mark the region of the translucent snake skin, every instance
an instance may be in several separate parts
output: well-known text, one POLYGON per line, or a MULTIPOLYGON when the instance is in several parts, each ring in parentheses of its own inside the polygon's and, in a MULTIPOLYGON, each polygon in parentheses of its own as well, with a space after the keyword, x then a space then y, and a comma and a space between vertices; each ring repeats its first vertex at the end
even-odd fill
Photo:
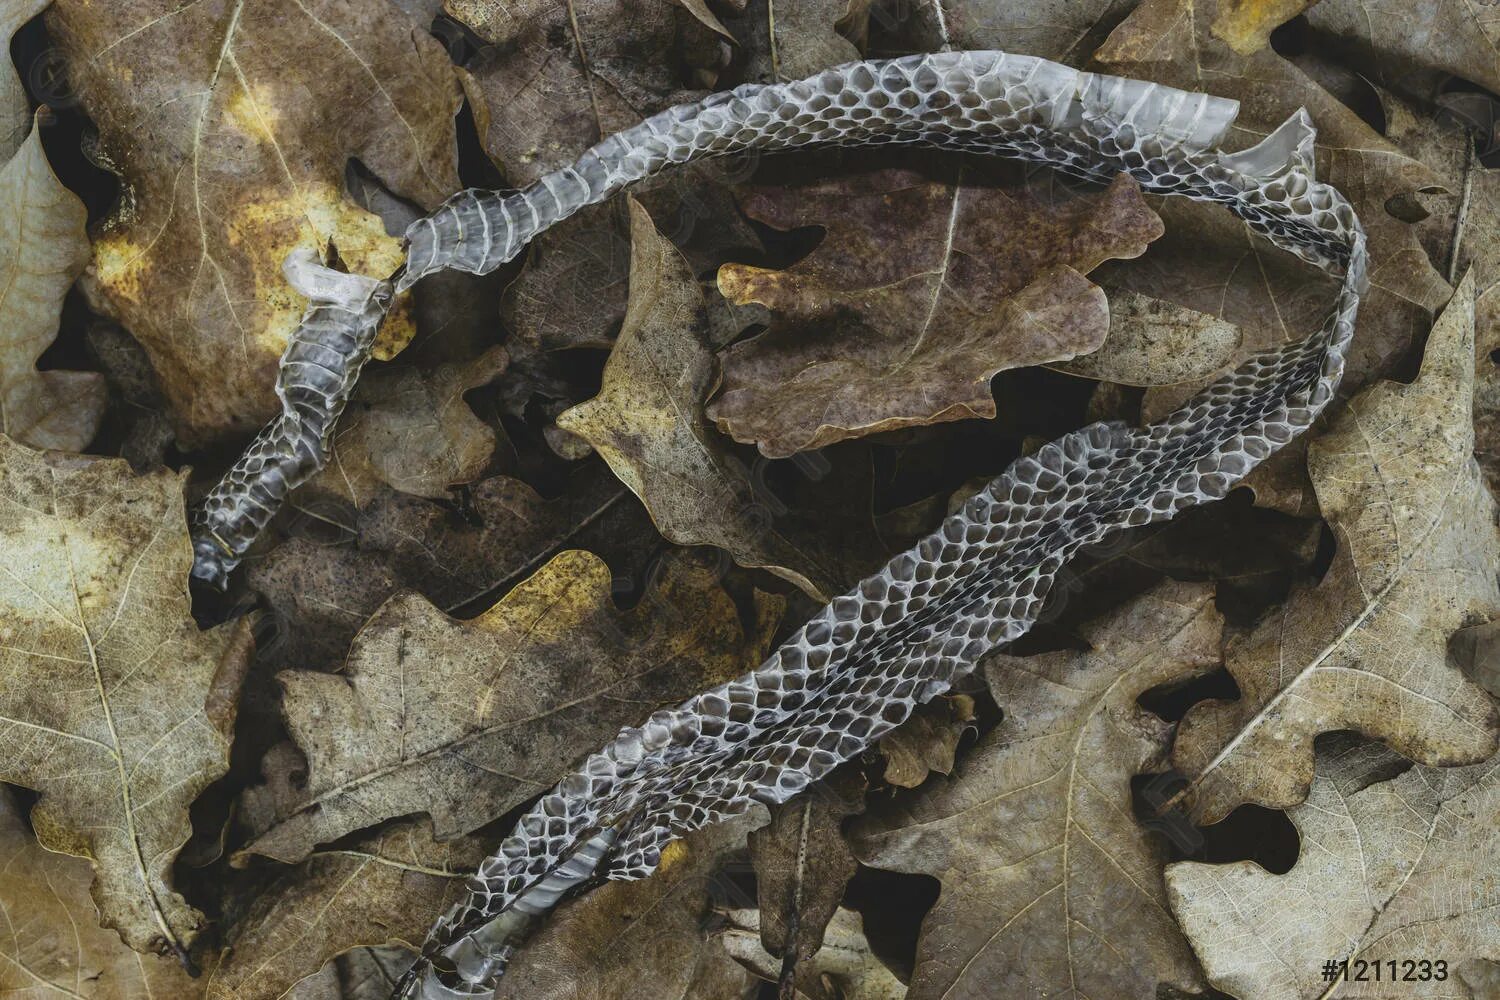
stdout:
MULTIPOLYGON (((1276 245, 1344 279, 1326 323, 1308 338, 1256 355, 1152 426, 1093 423, 1018 460, 926 538, 820 611, 758 669, 624 730, 541 798, 469 881, 467 898, 439 920, 397 996, 438 1000, 489 995, 524 924, 588 878, 643 878, 657 867, 665 844, 695 829, 795 795, 905 720, 917 705, 945 691, 987 652, 1023 634, 1033 625, 1058 571, 1076 551, 1126 527, 1167 519, 1186 507, 1221 498, 1258 463, 1308 427, 1337 390, 1365 276, 1365 237, 1346 199, 1313 177, 1313 129, 1301 111, 1252 149, 1226 155, 1216 148, 1238 109, 1235 102, 996 52, 953 52, 843 65, 801 82, 745 87, 663 112, 596 145, 576 162, 516 194, 465 191, 408 230, 409 256, 397 290, 440 268, 485 273, 517 255, 538 232, 668 166, 712 155, 818 144, 915 143, 1030 160, 1097 182, 1127 171, 1146 191, 1220 203, 1276 245)), ((259 510, 291 481, 297 454, 317 454, 331 419, 301 435, 274 422, 211 499, 200 538, 220 564, 241 554, 263 522, 259 510), (236 498, 260 505, 246 516, 236 498)), ((385 289, 364 300, 315 301, 307 322, 338 312, 339 344, 363 342, 368 313, 385 289)), ((345 399, 359 363, 345 354, 342 365, 327 364, 330 403, 345 399)), ((283 370, 283 399, 292 413, 294 387, 308 382, 283 370)))

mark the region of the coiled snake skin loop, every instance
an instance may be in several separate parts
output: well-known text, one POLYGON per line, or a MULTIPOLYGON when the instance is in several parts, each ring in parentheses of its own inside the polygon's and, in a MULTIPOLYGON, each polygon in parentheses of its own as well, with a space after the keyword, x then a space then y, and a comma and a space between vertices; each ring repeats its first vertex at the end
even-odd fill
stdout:
POLYGON ((535 235, 576 211, 672 164, 749 149, 776 150, 821 143, 917 143, 1026 159, 1100 182, 1126 171, 1147 191, 1221 203, 1272 243, 1344 279, 1326 323, 1308 338, 1258 354, 1152 426, 1093 423, 1018 460, 929 536, 823 609, 756 670, 627 728, 542 797, 469 881, 467 898, 436 922, 418 963, 397 988, 400 996, 445 1000, 488 995, 526 922, 589 877, 641 878, 655 870, 666 842, 762 803, 784 802, 905 720, 916 705, 945 691, 987 652, 1030 629, 1061 566, 1078 550, 1124 528, 1166 519, 1185 507, 1222 497, 1259 462, 1307 428, 1334 396, 1365 281, 1365 237, 1346 199, 1314 178, 1312 123, 1300 112, 1254 148, 1227 155, 1215 148, 1237 112, 1236 102, 1135 81, 1084 73, 1043 60, 994 52, 957 52, 848 64, 795 83, 744 87, 662 113, 603 141, 578 160, 517 194, 465 191, 408 230, 409 257, 397 289, 443 267, 483 273, 514 257, 535 235))

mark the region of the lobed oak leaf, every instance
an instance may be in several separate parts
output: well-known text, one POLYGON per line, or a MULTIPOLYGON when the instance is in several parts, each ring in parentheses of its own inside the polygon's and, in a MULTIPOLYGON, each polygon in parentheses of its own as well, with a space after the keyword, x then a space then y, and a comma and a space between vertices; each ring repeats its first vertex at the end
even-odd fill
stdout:
POLYGON ((138 951, 171 949, 184 959, 203 919, 171 886, 172 861, 190 835, 188 807, 199 792, 226 772, 236 703, 251 644, 247 620, 200 633, 191 616, 187 583, 192 557, 179 473, 132 474, 124 461, 31 451, 0 437, 0 671, 0 779, 39 791, 31 818, 42 846, 94 861, 93 895, 103 921, 138 951))
POLYGON ((1494 501, 1485 489, 1473 453, 1473 276, 1465 279, 1428 338, 1421 374, 1412 384, 1379 383, 1356 396, 1309 447, 1307 468, 1339 547, 1332 566, 1318 585, 1298 587, 1279 610, 1226 645, 1225 664, 1242 692, 1239 700, 1200 702, 1184 717, 1171 754, 1174 765, 1190 779, 1193 813, 1212 823, 1245 801, 1286 808, 1303 800, 1313 776, 1313 738, 1323 732, 1350 729, 1383 741, 1410 758, 1429 765, 1458 765, 1482 760, 1495 750, 1500 718, 1485 692, 1449 661, 1448 644, 1454 631, 1500 617, 1500 596, 1495 573, 1500 557, 1494 501))
MULTIPOLYGON (((873 952, 864 932, 862 919, 857 912, 841 907, 832 916, 820 951, 798 971, 796 998, 814 1000, 903 1000, 908 989, 873 952)), ((781 978, 781 961, 766 950, 761 943, 762 911, 736 907, 728 912, 728 924, 718 937, 728 952, 763 980, 774 982, 781 978)))
POLYGON ((0 910, 6 917, 6 932, 0 939, 0 992, 27 1000, 149 1000, 160 997, 187 1000, 201 995, 201 988, 176 961, 142 955, 129 949, 115 932, 98 926, 98 913, 88 891, 92 875, 87 862, 43 849, 29 830, 9 790, 0 788, 0 910))
POLYGON ((707 412, 734 439, 754 443, 769 457, 781 457, 849 438, 896 428, 996 414, 988 380, 1003 369, 1061 361, 1098 350, 1109 331, 1109 312, 1104 293, 1082 276, 1108 258, 1139 256, 1162 231, 1160 220, 1147 208, 1134 181, 1122 175, 1103 193, 1070 193, 1060 187, 985 185, 960 171, 954 184, 932 181, 913 171, 889 169, 790 188, 755 191, 742 200, 746 213, 780 230, 822 225, 827 235, 807 257, 781 272, 730 263, 719 270, 719 288, 734 304, 760 303, 774 313, 770 330, 721 352, 723 388, 707 412))
POLYGON ((451 838, 474 830, 549 787, 578 756, 654 710, 761 664, 783 602, 767 595, 758 599, 756 622, 743 626, 734 605, 707 568, 678 561, 670 562, 653 591, 629 613, 614 608, 609 569, 593 554, 572 549, 555 557, 482 615, 469 621, 452 620, 414 593, 394 596, 369 620, 356 638, 343 675, 294 670, 280 674, 285 724, 309 762, 303 795, 235 859, 243 865, 253 853, 289 862, 372 822, 420 812, 432 817, 437 837, 451 838))
MULTIPOLYGON (((705 419, 700 408, 714 381, 714 361, 706 340, 703 294, 679 251, 657 232, 644 208, 632 200, 632 258, 629 313, 606 366, 599 395, 558 415, 557 426, 586 440, 644 503, 662 536, 680 545, 717 545, 743 566, 763 568, 790 581, 813 597, 825 600, 862 574, 868 551, 885 548, 872 538, 842 538, 837 534, 864 533, 859 527, 848 532, 831 531, 826 518, 811 527, 779 513, 755 474, 705 419)), ((838 501, 846 507, 859 492, 850 489, 838 501)))
POLYGON ((1088 649, 1028 657, 992 656, 985 661, 985 678, 1005 714, 1000 724, 960 761, 949 781, 926 786, 854 825, 856 856, 875 867, 934 875, 944 888, 922 925, 909 1000, 1025 996, 1155 998, 1159 983, 1192 990, 1200 981, 1192 956, 1169 915, 1160 871, 1167 849, 1131 815, 1131 779, 1138 773, 1162 769, 1170 727, 1135 704, 1138 695, 1187 671, 1206 671, 1218 665, 1222 620, 1214 609, 1212 587, 1169 582, 1084 627, 1088 649))
MULTIPOLYGON (((379 217, 357 206, 345 193, 345 166, 356 158, 395 192, 430 208, 458 188, 454 119, 463 95, 442 45, 390 5, 324 0, 211 0, 183 5, 173 0, 54 0, 46 19, 83 107, 99 130, 100 159, 120 174, 126 190, 121 207, 99 231, 84 287, 94 307, 122 323, 145 346, 162 382, 184 448, 256 427, 278 409, 272 389, 277 362, 307 303, 284 283, 280 266, 293 249, 325 252, 331 243, 350 271, 384 277, 404 259, 399 239, 387 235, 379 217)), ((388 328, 385 357, 411 337, 410 322, 398 316, 388 328)))
POLYGON ((1215 986, 1243 1000, 1296 1000, 1300 998, 1468 998, 1458 985, 1460 964, 1477 959, 1500 961, 1500 880, 1500 759, 1459 769, 1414 766, 1386 748, 1341 737, 1319 746, 1317 773, 1304 802, 1288 810, 1300 836, 1300 856, 1290 871, 1275 875, 1248 860, 1226 865, 1179 863, 1165 869, 1172 908, 1215 986), (1329 984, 1322 974, 1325 961, 1380 962, 1383 978, 1329 984), (1433 974, 1433 959, 1447 964, 1442 979, 1433 974), (1394 983, 1385 963, 1408 976, 1394 983))

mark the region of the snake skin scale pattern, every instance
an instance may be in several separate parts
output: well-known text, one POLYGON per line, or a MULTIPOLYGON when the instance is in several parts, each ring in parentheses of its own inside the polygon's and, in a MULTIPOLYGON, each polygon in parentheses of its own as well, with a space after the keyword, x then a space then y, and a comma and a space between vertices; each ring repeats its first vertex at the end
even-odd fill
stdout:
MULTIPOLYGON (((1365 237, 1347 200, 1313 176, 1313 128, 1301 111, 1255 147, 1227 155, 1216 148, 1239 108, 1236 102, 1126 79, 1088 74, 1036 58, 991 52, 951 52, 840 66, 801 82, 744 87, 662 113, 601 142, 577 161, 516 194, 464 191, 408 230, 409 257, 396 289, 444 267, 482 274, 515 257, 538 232, 670 165, 751 149, 770 151, 815 144, 915 143, 1030 160, 1096 182, 1126 171, 1147 191, 1220 203, 1273 243, 1344 280, 1326 322, 1308 338, 1258 354, 1152 426, 1093 423, 1019 459, 930 535, 828 605, 755 670, 626 729, 542 796, 468 882, 468 896, 434 925, 419 961, 397 987, 397 996, 439 1000, 488 996, 526 923, 589 878, 636 879, 652 873, 669 841, 762 804, 786 801, 905 720, 916 706, 944 692, 987 652, 1022 635, 1034 623, 1059 569, 1076 552, 1124 528, 1166 519, 1187 507, 1221 498, 1258 463, 1306 429, 1335 395, 1365 282, 1365 237)), ((236 527, 231 486, 218 515, 236 527)))
POLYGON ((309 250, 289 257, 283 269, 290 285, 309 298, 309 305, 281 357, 275 390, 283 411, 262 429, 238 462, 193 509, 194 577, 224 590, 229 575, 293 489, 310 479, 326 462, 336 423, 354 388, 394 293, 390 282, 341 273, 320 265, 309 250))

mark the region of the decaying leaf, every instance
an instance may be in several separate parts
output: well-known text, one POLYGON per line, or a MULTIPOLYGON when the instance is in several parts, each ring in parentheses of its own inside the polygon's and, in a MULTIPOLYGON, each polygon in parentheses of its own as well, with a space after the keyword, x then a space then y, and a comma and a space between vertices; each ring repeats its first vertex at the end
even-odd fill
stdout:
POLYGON ((755 809, 745 815, 672 843, 664 850, 660 868, 651 878, 633 882, 609 882, 559 908, 528 941, 501 978, 494 1000, 640 1000, 743 1000, 754 980, 706 931, 715 906, 748 902, 719 869, 743 847, 747 830, 765 821, 765 809, 755 809))
POLYGON ((330 847, 315 852, 270 884, 237 921, 222 959, 208 976, 207 997, 211 1000, 278 1000, 297 982, 317 973, 327 961, 356 948, 389 944, 419 945, 435 918, 464 896, 464 880, 487 852, 488 840, 474 836, 447 843, 434 841, 429 823, 408 821, 345 847, 330 847))
POLYGON ((89 260, 84 205, 54 175, 43 150, 40 129, 36 127, 0 172, 0 293, 0 433, 33 447, 81 451, 95 435, 107 400, 103 376, 93 372, 37 371, 36 362, 55 338, 63 298, 89 260))
POLYGON ((387 602, 357 635, 342 676, 295 670, 281 674, 286 726, 309 761, 304 797, 246 850, 290 862, 371 822, 421 812, 431 816, 439 838, 470 832, 550 786, 575 759, 657 708, 744 672, 762 662, 783 602, 767 595, 759 600, 757 621, 746 630, 727 595, 704 566, 675 561, 664 571, 654 593, 629 613, 612 605, 609 568, 589 552, 571 550, 554 558, 483 615, 468 621, 451 620, 418 595, 398 595, 387 602))
MULTIPOLYGON (((732 302, 765 304, 775 317, 769 331, 722 351, 723 391, 707 411, 723 431, 775 458, 882 430, 996 414, 988 380, 1000 370, 1069 359, 1098 349, 1109 330, 1109 313, 1104 293, 1082 276, 1106 259, 1139 256, 1163 230, 1133 181, 1122 174, 1103 194, 1019 184, 989 185, 961 173, 950 185, 908 170, 880 170, 791 188, 756 191, 742 202, 748 214, 780 230, 819 225, 827 232, 809 256, 781 272, 730 263, 719 270, 719 288, 732 302)), ((1001 174, 1013 181, 1024 174, 1018 169, 1001 174)))
POLYGON ((0 993, 26 1000, 138 1000, 160 997, 188 1000, 202 991, 176 961, 137 953, 126 947, 116 932, 99 926, 97 909, 89 897, 90 867, 86 862, 42 849, 32 835, 10 792, 0 787, 0 912, 5 916, 5 933, 0 935, 0 993))
POLYGON ((1083 631, 1091 649, 1028 657, 994 656, 985 661, 985 677, 1005 713, 1002 723, 961 760, 949 781, 928 786, 854 826, 854 842, 859 859, 876 867, 935 875, 943 884, 942 894, 923 922, 910 1000, 1052 995, 1152 999, 1159 983, 1192 989, 1199 981, 1196 965, 1168 913, 1160 871, 1166 848, 1134 820, 1131 811, 1131 777, 1161 767, 1170 729, 1135 703, 1140 693, 1177 676, 1218 666, 1222 621, 1212 605, 1212 588, 1199 584, 1167 583, 1091 624, 1083 631))
MULTIPOLYGON (((908 988, 874 955, 866 938, 859 913, 840 907, 829 922, 821 950, 798 972, 797 996, 818 1000, 903 1000, 908 988)), ((719 937, 726 950, 742 964, 764 980, 775 982, 780 979, 781 961, 766 951, 761 942, 762 911, 751 909, 731 909, 727 915, 729 923, 719 937)))
POLYGON ((191 616, 187 584, 192 555, 182 497, 183 477, 166 471, 136 477, 123 460, 79 458, 30 450, 0 438, 0 643, 0 779, 41 792, 31 818, 43 847, 92 859, 95 870, 93 894, 105 926, 115 928, 136 951, 170 949, 185 956, 202 918, 171 886, 171 862, 190 834, 188 805, 201 790, 225 772, 239 683, 251 649, 246 621, 200 633, 191 616))
POLYGON ((883 778, 887 783, 900 787, 916 788, 934 772, 944 775, 952 773, 959 742, 964 733, 970 729, 974 715, 974 700, 967 695, 957 694, 935 700, 920 708, 903 724, 880 740, 879 747, 886 760, 883 778))
POLYGON ((815 956, 823 944, 825 928, 839 907, 846 886, 858 867, 840 830, 847 817, 863 812, 867 781, 859 771, 846 765, 805 793, 771 809, 771 823, 749 834, 749 850, 756 874, 761 941, 767 951, 794 967, 815 956))
POLYGON ((863 20, 868 17, 870 0, 739 0, 737 13, 724 19, 726 25, 737 41, 745 65, 737 68, 741 77, 750 81, 768 83, 803 79, 821 70, 860 58, 860 51, 850 39, 863 32, 863 20))
POLYGON ((464 401, 464 394, 489 382, 505 368, 508 354, 498 345, 470 361, 445 364, 430 372, 405 367, 373 372, 363 378, 336 434, 328 464, 308 488, 339 495, 362 508, 378 495, 382 483, 404 493, 433 498, 445 497, 452 486, 475 480, 482 474, 496 446, 495 432, 476 417, 464 401))
MULTIPOLYGON (((254 429, 275 410, 272 384, 277 361, 306 304, 281 278, 281 262, 296 248, 325 252, 331 242, 350 271, 384 277, 403 260, 398 239, 387 236, 379 218, 353 204, 343 189, 346 161, 355 157, 396 193, 431 207, 459 187, 453 119, 461 100, 460 86, 442 45, 390 5, 327 0, 274 0, 252 3, 211 0, 183 5, 165 0, 54 0, 46 21, 63 55, 83 106, 99 129, 101 158, 120 174, 129 191, 121 211, 99 232, 85 287, 96 307, 124 324, 147 347, 171 404, 180 439, 190 447, 226 433, 254 429)), ((398 344, 412 331, 389 331, 398 344)))
POLYGON ((1225 665, 1240 686, 1239 700, 1201 702, 1184 719, 1173 749, 1172 762, 1193 781, 1193 812, 1209 823, 1246 801, 1284 808, 1302 801, 1312 777, 1314 736, 1347 728, 1385 742, 1409 758, 1435 766, 1481 761, 1495 749, 1500 721, 1487 695, 1447 659, 1448 640, 1455 630, 1500 616, 1495 568, 1500 562, 1494 502, 1485 489, 1473 453, 1473 277, 1465 280, 1431 333, 1420 376, 1410 385, 1379 383, 1353 399, 1309 449, 1309 474, 1339 547, 1333 565, 1318 585, 1298 587, 1280 610, 1226 646, 1225 665))
POLYGON ((1387 80, 1393 83, 1406 76, 1417 76, 1425 83, 1444 73, 1458 76, 1492 92, 1500 92, 1500 18, 1491 5, 1471 0, 1435 0, 1417 5, 1378 0, 1324 0, 1309 7, 1308 18, 1313 27, 1365 52, 1387 80))
POLYGON ((813 596, 825 599, 848 583, 844 557, 829 541, 829 530, 791 532, 759 491, 752 473, 703 416, 700 405, 714 382, 714 362, 705 340, 703 294, 679 252, 656 231, 644 209, 632 201, 633 241, 629 313, 604 372, 600 395, 559 415, 557 426, 588 441, 623 482, 642 499, 663 535, 680 545, 713 544, 728 551, 740 565, 763 568, 789 580, 813 596))
POLYGON ((329 963, 316 975, 300 981, 281 1000, 389 1000, 394 988, 415 957, 411 950, 399 947, 359 948, 346 953, 329 963))
POLYGON ((644 0, 627 4, 618 0, 589 0, 565 4, 546 2, 501 3, 496 0, 445 0, 445 10, 490 43, 468 67, 465 80, 484 148, 518 187, 570 162, 593 144, 655 112, 702 95, 683 87, 679 67, 686 67, 702 87, 712 86, 725 59, 731 35, 700 0, 644 0))
POLYGON ((1108 290, 1109 326, 1107 338, 1098 351, 1051 366, 1079 376, 1125 385, 1152 386, 1201 383, 1227 367, 1236 357, 1243 336, 1235 325, 1218 317, 1123 288, 1108 290))
POLYGON ((1458 965, 1472 959, 1500 960, 1500 881, 1500 760, 1455 769, 1414 766, 1392 779, 1390 775, 1408 763, 1380 745, 1343 740, 1340 746, 1322 748, 1307 800, 1288 811, 1300 834, 1301 854, 1294 868, 1276 876, 1250 861, 1220 866, 1185 862, 1166 868, 1172 908, 1215 986, 1243 1000, 1292 1000, 1296 998, 1445 998, 1470 995, 1456 992, 1458 965), (1331 990, 1321 971, 1327 960, 1395 961, 1395 971, 1404 973, 1406 960, 1444 960, 1448 975, 1423 981, 1413 965, 1410 979, 1339 983, 1331 990))

